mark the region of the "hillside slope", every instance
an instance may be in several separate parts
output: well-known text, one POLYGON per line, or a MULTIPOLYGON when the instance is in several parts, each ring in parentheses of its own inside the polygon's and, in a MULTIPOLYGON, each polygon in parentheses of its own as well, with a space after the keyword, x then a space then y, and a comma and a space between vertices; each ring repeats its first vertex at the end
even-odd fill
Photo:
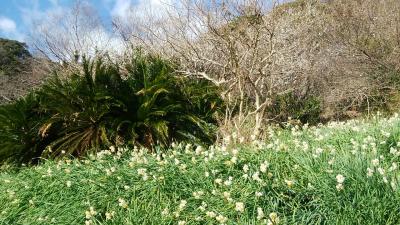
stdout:
POLYGON ((0 38, 0 104, 7 103, 27 94, 31 90, 42 83, 45 78, 49 75, 49 70, 46 65, 47 61, 45 60, 36 58, 31 55, 26 44, 13 40, 0 38))

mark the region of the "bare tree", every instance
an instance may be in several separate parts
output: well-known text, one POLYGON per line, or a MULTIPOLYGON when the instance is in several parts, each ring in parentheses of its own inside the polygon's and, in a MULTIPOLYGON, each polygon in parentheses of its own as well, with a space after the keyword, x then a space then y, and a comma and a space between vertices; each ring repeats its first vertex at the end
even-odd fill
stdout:
POLYGON ((218 1, 182 0, 178 4, 166 6, 166 15, 156 20, 149 18, 143 23, 137 20, 126 20, 131 23, 122 24, 115 21, 115 25, 124 37, 134 45, 144 45, 148 49, 156 52, 174 60, 178 60, 181 67, 179 72, 185 75, 206 79, 223 88, 222 96, 227 104, 224 121, 224 126, 233 127, 239 138, 245 136, 242 132, 244 126, 251 124, 253 137, 259 136, 262 127, 266 120, 265 114, 267 108, 271 103, 271 98, 275 95, 290 92, 301 74, 299 68, 310 66, 302 61, 306 56, 300 47, 311 43, 312 36, 302 40, 307 42, 301 43, 294 41, 295 35, 301 34, 315 24, 315 20, 306 21, 303 26, 294 23, 300 19, 313 16, 311 0, 307 6, 310 10, 309 15, 305 16, 299 12, 292 12, 274 1, 256 0, 226 0, 218 1), (297 66, 290 66, 291 62, 297 66))
POLYGON ((143 11, 139 13, 133 9, 125 20, 114 20, 114 25, 127 42, 134 46, 145 46, 147 50, 179 62, 181 74, 209 80, 222 88, 222 96, 228 106, 222 123, 227 127, 234 128, 239 138, 245 136, 243 127, 251 125, 253 135, 258 136, 262 130, 263 124, 272 118, 266 118, 266 112, 271 105, 271 100, 277 95, 294 92, 300 96, 313 95, 320 97, 325 117, 330 119, 337 114, 355 109, 366 103, 368 107, 381 90, 391 88, 388 71, 399 71, 399 30, 400 2, 395 0, 370 0, 361 1, 333 0, 328 1, 312 0, 299 0, 281 4, 274 1, 258 0, 181 0, 173 4, 166 4, 162 15, 154 16, 150 13, 145 17, 143 11))
POLYGON ((400 47, 399 36, 400 6, 400 2, 395 0, 381 0, 375 1, 371 0, 359 1, 332 0, 327 2, 323 16, 325 21, 324 38, 326 45, 322 54, 330 61, 329 66, 321 67, 331 76, 326 76, 326 83, 330 84, 330 88, 324 89, 330 93, 325 93, 325 103, 326 107, 333 108, 333 112, 352 110, 364 110, 365 107, 369 113, 373 106, 385 107, 390 96, 397 85, 394 81, 400 72, 399 61, 399 51, 400 47))
POLYGON ((61 13, 57 14, 49 14, 45 20, 39 21, 34 21, 34 27, 31 36, 31 42, 35 49, 43 55, 53 60, 56 60, 62 62, 72 62, 78 60, 79 56, 86 55, 93 56, 97 54, 104 54, 119 47, 118 39, 114 38, 112 33, 107 32, 97 12, 87 1, 77 0, 76 1, 72 8, 65 10, 61 13))

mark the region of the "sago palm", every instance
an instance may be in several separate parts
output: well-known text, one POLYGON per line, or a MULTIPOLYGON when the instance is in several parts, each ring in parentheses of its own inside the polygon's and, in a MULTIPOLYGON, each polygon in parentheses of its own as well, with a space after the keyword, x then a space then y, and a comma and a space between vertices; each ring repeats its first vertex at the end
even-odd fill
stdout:
POLYGON ((44 156, 56 157, 61 155, 61 153, 71 155, 79 155, 89 150, 108 144, 111 131, 108 125, 112 115, 117 116, 118 112, 126 110, 123 102, 118 98, 120 91, 124 91, 124 83, 121 78, 116 66, 104 66, 101 60, 94 62, 84 61, 82 74, 72 74, 68 79, 62 79, 56 76, 45 85, 44 85, 39 93, 41 97, 41 105, 42 109, 51 114, 51 118, 42 127, 60 126, 56 134, 58 138, 49 145, 48 151, 44 152, 44 156))
POLYGON ((156 146, 167 147, 174 141, 192 141, 205 144, 210 144, 214 141, 216 124, 215 115, 221 108, 222 102, 215 87, 204 81, 189 80, 174 73, 174 65, 156 56, 144 55, 139 52, 126 65, 126 72, 122 73, 119 66, 111 63, 104 63, 100 60, 84 60, 82 70, 63 78, 56 75, 37 91, 37 97, 32 105, 20 100, 17 110, 22 111, 14 115, 21 117, 12 117, 13 106, 9 106, 0 117, 0 127, 7 135, 0 136, 4 146, 8 143, 7 151, 1 150, 2 158, 12 157, 13 153, 24 161, 40 156, 48 158, 55 158, 69 155, 80 156, 92 150, 96 151, 104 147, 123 144, 144 146, 151 150, 156 146), (12 152, 11 148, 15 135, 24 140, 23 146, 12 152), (30 131, 25 136, 18 130, 27 122, 30 131), (19 123, 11 122, 9 118, 15 119, 19 123))
POLYGON ((43 150, 51 140, 51 136, 41 136, 39 133, 42 123, 49 118, 47 114, 40 111, 39 103, 36 96, 33 92, 24 98, 22 98, 11 104, 0 106, 0 164, 7 162, 19 163, 30 162, 37 162, 43 150))

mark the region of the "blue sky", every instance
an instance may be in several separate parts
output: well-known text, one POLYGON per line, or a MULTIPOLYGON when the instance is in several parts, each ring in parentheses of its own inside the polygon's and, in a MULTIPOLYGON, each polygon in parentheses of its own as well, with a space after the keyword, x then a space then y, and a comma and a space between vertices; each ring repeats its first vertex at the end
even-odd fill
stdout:
MULTIPOLYGON (((71 6, 75 4, 76 0, 0 0, 0 37, 18 40, 24 42, 29 42, 29 35, 34 26, 33 23, 38 21, 42 22, 49 19, 51 14, 60 15, 64 15, 63 12, 67 11, 71 6)), ((79 0, 91 5, 97 12, 103 21, 105 35, 110 35, 111 25, 111 21, 113 17, 126 18, 129 8, 133 9, 139 12, 148 7, 154 9, 156 13, 160 13, 160 11, 164 10, 166 5, 171 5, 176 0, 79 0)), ((291 0, 280 0, 280 2, 286 2, 291 0)))
MULTIPOLYGON (((34 20, 45 20, 48 13, 55 13, 60 12, 72 6, 75 2, 75 0, 0 0, 0 37, 19 40, 22 41, 26 41, 34 20)), ((121 15, 128 7, 145 3, 156 3, 163 0, 85 0, 97 10, 106 26, 111 27, 111 17, 117 15, 121 15)))

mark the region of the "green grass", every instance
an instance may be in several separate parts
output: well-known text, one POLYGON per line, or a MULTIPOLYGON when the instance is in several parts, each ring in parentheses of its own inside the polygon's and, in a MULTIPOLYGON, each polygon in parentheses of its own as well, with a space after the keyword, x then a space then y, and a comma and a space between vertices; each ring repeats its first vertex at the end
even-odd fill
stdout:
POLYGON ((228 148, 216 147, 201 151, 194 146, 179 145, 164 155, 147 153, 136 150, 119 149, 117 154, 104 151, 96 156, 91 156, 84 160, 47 161, 35 167, 18 169, 3 169, 0 175, 0 224, 158 224, 184 224, 220 224, 215 217, 206 216, 215 213, 224 224, 266 224, 271 221, 270 214, 276 213, 280 224, 400 224, 400 174, 399 169, 393 166, 399 163, 400 152, 396 143, 400 140, 400 117, 393 117, 389 119, 375 118, 368 121, 349 121, 345 123, 332 123, 325 126, 269 130, 269 142, 254 142, 250 147, 231 143, 228 148), (339 174, 345 178, 341 190, 337 189, 339 174), (204 193, 197 199, 193 194, 199 191, 204 193), (367 167, 375 171, 368 177, 367 167), (106 213, 114 214, 111 219, 106 219, 106 213), (264 162, 268 162, 267 168, 259 168, 264 162), (244 210, 240 212, 241 207, 240 203, 244 203, 244 210), (260 208, 265 216, 261 218, 260 208), (244 171, 243 167, 248 167, 248 172, 244 171), (208 205, 201 209, 202 204, 208 205), (258 171, 259 179, 255 175, 258 171))

